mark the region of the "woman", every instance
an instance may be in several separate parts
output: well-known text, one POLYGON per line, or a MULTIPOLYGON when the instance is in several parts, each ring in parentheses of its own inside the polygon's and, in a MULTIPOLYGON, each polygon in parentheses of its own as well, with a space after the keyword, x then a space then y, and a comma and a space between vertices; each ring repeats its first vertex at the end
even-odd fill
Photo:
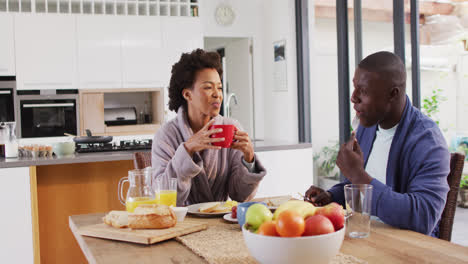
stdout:
POLYGON ((169 109, 177 112, 177 117, 165 124, 155 135, 152 148, 152 166, 155 170, 153 175, 153 179, 162 175, 173 177, 178 179, 177 205, 180 206, 203 202, 227 200, 228 195, 232 200, 243 201, 248 200, 254 196, 259 183, 267 172, 254 154, 253 146, 247 133, 242 131, 240 124, 236 121, 219 115, 223 97, 221 80, 222 70, 219 54, 212 52, 208 52, 198 49, 190 53, 183 53, 178 63, 173 65, 169 89, 169 109), (224 138, 211 138, 210 135, 221 132, 220 129, 209 129, 212 124, 234 124, 238 129, 234 136, 235 141, 230 148, 221 148, 210 143, 224 141, 224 138))

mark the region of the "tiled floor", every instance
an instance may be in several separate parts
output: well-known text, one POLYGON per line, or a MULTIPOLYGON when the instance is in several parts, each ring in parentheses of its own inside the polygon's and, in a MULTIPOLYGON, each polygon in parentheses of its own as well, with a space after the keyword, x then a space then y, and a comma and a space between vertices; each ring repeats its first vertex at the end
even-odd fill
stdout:
POLYGON ((462 245, 468 247, 468 208, 464 208, 458 207, 456 209, 453 227, 452 231, 452 235, 451 242, 462 245))

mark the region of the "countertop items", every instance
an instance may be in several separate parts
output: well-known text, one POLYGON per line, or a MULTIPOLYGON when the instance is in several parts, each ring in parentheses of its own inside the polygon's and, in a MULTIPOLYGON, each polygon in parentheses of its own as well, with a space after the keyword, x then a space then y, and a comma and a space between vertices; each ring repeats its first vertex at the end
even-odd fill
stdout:
MULTIPOLYGON (((76 163, 85 163, 109 161, 129 160, 133 160, 133 153, 138 151, 139 152, 151 151, 149 148, 144 150, 118 151, 87 153, 76 153, 76 154, 64 157, 42 157, 20 158, 10 158, 8 159, 0 158, 0 168, 23 167, 47 165, 69 164, 76 163)), ((256 152, 260 152, 284 150, 304 149, 313 147, 311 143, 288 142, 274 141, 254 141, 254 148, 256 152)))

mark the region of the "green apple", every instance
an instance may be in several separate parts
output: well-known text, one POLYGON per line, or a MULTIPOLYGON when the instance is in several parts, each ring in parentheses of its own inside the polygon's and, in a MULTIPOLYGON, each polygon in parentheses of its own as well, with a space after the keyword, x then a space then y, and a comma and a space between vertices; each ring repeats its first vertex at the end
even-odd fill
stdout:
POLYGON ((264 205, 259 203, 258 203, 251 205, 248 209, 245 218, 246 220, 246 224, 252 228, 252 229, 257 230, 263 222, 272 220, 273 215, 269 209, 264 205))

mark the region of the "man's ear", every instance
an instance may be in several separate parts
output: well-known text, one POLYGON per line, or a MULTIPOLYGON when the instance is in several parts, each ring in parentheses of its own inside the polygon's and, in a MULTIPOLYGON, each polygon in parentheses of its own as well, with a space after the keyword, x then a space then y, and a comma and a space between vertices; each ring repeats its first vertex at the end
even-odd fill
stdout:
POLYGON ((395 86, 391 88, 389 96, 390 96, 390 101, 394 101, 398 99, 400 95, 401 91, 401 89, 399 87, 395 86))
POLYGON ((186 101, 190 101, 192 96, 191 91, 190 89, 183 89, 182 94, 186 101))

